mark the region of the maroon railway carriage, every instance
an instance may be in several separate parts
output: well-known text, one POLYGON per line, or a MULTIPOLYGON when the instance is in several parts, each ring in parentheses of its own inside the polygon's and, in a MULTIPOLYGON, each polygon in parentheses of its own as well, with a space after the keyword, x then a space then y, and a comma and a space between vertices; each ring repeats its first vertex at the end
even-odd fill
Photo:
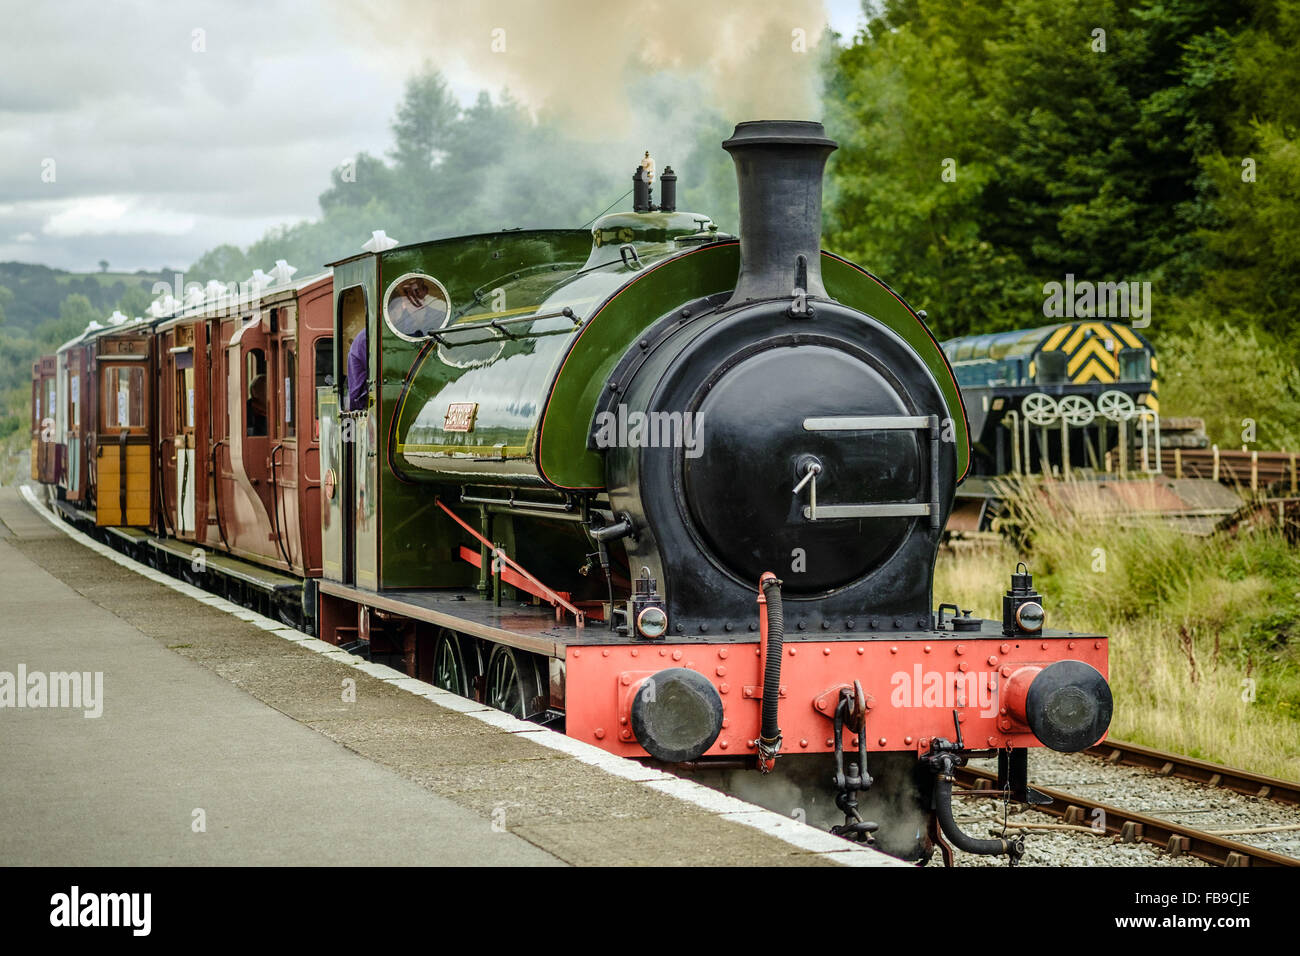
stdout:
POLYGON ((332 278, 326 274, 291 283, 285 272, 278 282, 249 283, 239 295, 228 295, 218 282, 183 306, 154 303, 152 321, 115 315, 106 327, 94 322, 82 335, 33 364, 32 477, 43 484, 64 516, 153 565, 167 568, 256 609, 310 628, 315 601, 303 599, 303 583, 321 571, 320 451, 315 388, 333 380, 333 352, 331 330, 332 278))
POLYGON ((319 436, 314 407, 315 382, 330 373, 333 358, 330 325, 332 279, 327 274, 261 293, 257 297, 223 298, 160 320, 153 331, 158 344, 156 437, 159 534, 299 577, 320 574, 319 436))

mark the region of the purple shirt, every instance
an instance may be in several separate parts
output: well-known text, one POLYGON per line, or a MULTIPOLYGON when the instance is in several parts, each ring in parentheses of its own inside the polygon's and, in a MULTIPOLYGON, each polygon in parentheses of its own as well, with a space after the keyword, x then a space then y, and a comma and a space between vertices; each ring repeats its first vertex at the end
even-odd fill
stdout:
POLYGON ((368 376, 368 342, 367 331, 364 327, 354 340, 349 350, 347 360, 348 404, 348 411, 364 410, 367 396, 368 376))

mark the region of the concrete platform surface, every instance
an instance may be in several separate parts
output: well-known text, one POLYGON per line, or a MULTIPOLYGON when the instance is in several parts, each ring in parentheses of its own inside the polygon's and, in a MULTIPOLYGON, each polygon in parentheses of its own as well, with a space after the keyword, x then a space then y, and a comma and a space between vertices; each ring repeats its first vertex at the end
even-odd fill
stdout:
POLYGON ((763 810, 513 719, 310 640, 182 584, 151 579, 137 565, 49 521, 11 488, 0 493, 0 864, 325 865, 888 865, 894 861, 763 810), (4 695, 13 692, 20 665, 27 674, 102 674, 102 699, 73 706, 18 707, 4 695))

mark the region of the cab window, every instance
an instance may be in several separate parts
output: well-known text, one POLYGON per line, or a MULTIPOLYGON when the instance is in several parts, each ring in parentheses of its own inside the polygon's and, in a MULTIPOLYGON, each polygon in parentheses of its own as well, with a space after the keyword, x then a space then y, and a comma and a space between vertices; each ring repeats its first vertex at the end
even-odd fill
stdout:
POLYGON ((1125 382, 1137 382, 1146 381, 1151 378, 1150 356, 1145 349, 1126 348, 1119 353, 1120 379, 1125 382))
POLYGON ((1056 351, 1040 353, 1036 358, 1035 381, 1038 385, 1053 384, 1059 384, 1066 381, 1067 356, 1064 352, 1056 351))

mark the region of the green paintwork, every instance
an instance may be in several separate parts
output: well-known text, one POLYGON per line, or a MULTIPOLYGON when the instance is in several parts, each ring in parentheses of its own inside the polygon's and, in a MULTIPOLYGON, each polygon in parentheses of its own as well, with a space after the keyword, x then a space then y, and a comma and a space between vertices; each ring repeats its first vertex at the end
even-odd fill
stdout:
POLYGON ((408 481, 481 482, 541 487, 546 484, 535 459, 538 424, 557 371, 577 334, 575 323, 562 315, 528 321, 528 316, 554 314, 568 307, 578 319, 587 318, 659 257, 678 248, 664 237, 693 232, 697 222, 691 215, 623 214, 601 220, 594 228, 603 237, 609 231, 635 245, 643 268, 625 265, 614 246, 612 258, 604 256, 608 243, 594 248, 590 232, 532 234, 525 248, 515 251, 516 233, 489 237, 481 255, 492 267, 468 278, 457 275, 461 288, 455 288, 443 278, 447 268, 464 267, 468 259, 462 252, 456 262, 438 261, 447 244, 433 244, 399 260, 384 256, 384 284, 410 272, 423 272, 443 281, 452 300, 453 318, 442 327, 449 331, 447 343, 416 345, 384 330, 386 369, 399 356, 414 364, 409 387, 403 391, 405 376, 385 376, 384 396, 395 403, 396 426, 388 448, 393 468, 408 481), (443 425, 449 407, 458 404, 475 406, 474 427, 468 431, 445 431, 443 425), (493 319, 524 319, 507 325, 508 336, 487 328, 457 334, 454 328, 493 319), (503 254, 491 260, 487 252, 503 254))
MULTIPOLYGON (((638 276, 594 317, 567 358, 556 381, 542 425, 540 459, 542 473, 549 482, 568 489, 603 488, 605 479, 603 455, 587 447, 588 432, 601 394, 615 365, 645 328, 667 312, 695 298, 733 288, 739 267, 739 246, 734 241, 706 246, 660 263, 657 268, 638 276)), ((879 280, 837 256, 822 253, 822 270, 828 293, 842 303, 873 316, 899 334, 917 352, 938 382, 951 413, 959 475, 964 475, 969 459, 967 428, 959 392, 945 357, 921 320, 879 280)))
POLYGON ((739 266, 738 247, 734 242, 704 246, 659 263, 655 268, 632 276, 632 281, 589 322, 562 365, 550 396, 542 426, 540 457, 541 470, 549 481, 563 488, 604 488, 605 476, 603 454, 587 449, 588 434, 599 398, 615 366, 646 328, 667 313, 695 299, 734 288, 739 266))
MULTIPOLYGON (((472 587, 479 573, 470 565, 450 558, 464 537, 435 505, 437 489, 414 481, 394 469, 394 419, 398 414, 404 383, 422 347, 399 338, 380 320, 380 334, 371 337, 372 347, 379 346, 380 386, 378 390, 379 438, 378 446, 381 506, 381 586, 385 588, 418 587, 472 587)), ((376 297, 396 278, 408 272, 421 272, 437 278, 447 290, 454 312, 463 312, 462 322, 489 311, 496 303, 490 293, 503 286, 530 289, 553 273, 568 274, 586 259, 592 239, 587 230, 548 230, 500 233, 458 238, 395 248, 378 256, 380 273, 376 297)), ((436 378, 426 382, 416 372, 413 391, 423 398, 410 404, 413 410, 436 398, 441 387, 436 378)), ((439 424, 446 407, 438 411, 439 424)))
POLYGON ((960 481, 969 469, 970 449, 967 423, 960 392, 950 365, 929 329, 904 301, 876 277, 838 256, 822 252, 822 275, 828 294, 842 303, 875 317, 901 336, 923 360, 938 384, 948 406, 957 456, 956 472, 960 481))
MULTIPOLYGON (((359 281, 367 288, 372 369, 380 369, 371 412, 373 426, 361 441, 375 457, 355 461, 361 471, 377 465, 378 504, 378 587, 470 586, 477 576, 472 566, 447 559, 460 538, 436 509, 431 481, 599 490, 605 481, 603 456, 587 448, 588 429, 609 374, 645 328, 687 302, 733 288, 739 267, 738 243, 728 240, 666 254, 677 246, 662 241, 665 228, 683 232, 686 223, 677 220, 635 235, 640 269, 608 258, 610 242, 594 248, 588 229, 496 233, 407 246, 335 265, 335 293, 359 281), (494 318, 548 313, 568 306, 585 322, 579 327, 563 316, 508 325, 512 338, 485 332, 459 333, 453 344, 411 343, 394 334, 379 315, 379 301, 391 283, 406 273, 424 273, 441 281, 452 304, 451 326, 494 318), (448 433, 441 428, 449 405, 460 401, 478 406, 473 430, 448 433), (587 270, 592 259, 607 263, 587 270)), ((823 253, 823 278, 831 296, 884 322, 916 350, 938 381, 950 409, 961 409, 960 396, 943 354, 918 317, 877 279, 840 258, 823 253)), ((964 474, 969 457, 964 414, 953 413, 959 474, 964 474)), ((600 220, 597 230, 619 228, 625 213, 600 220)), ((346 361, 346 342, 338 341, 339 373, 346 361)))

